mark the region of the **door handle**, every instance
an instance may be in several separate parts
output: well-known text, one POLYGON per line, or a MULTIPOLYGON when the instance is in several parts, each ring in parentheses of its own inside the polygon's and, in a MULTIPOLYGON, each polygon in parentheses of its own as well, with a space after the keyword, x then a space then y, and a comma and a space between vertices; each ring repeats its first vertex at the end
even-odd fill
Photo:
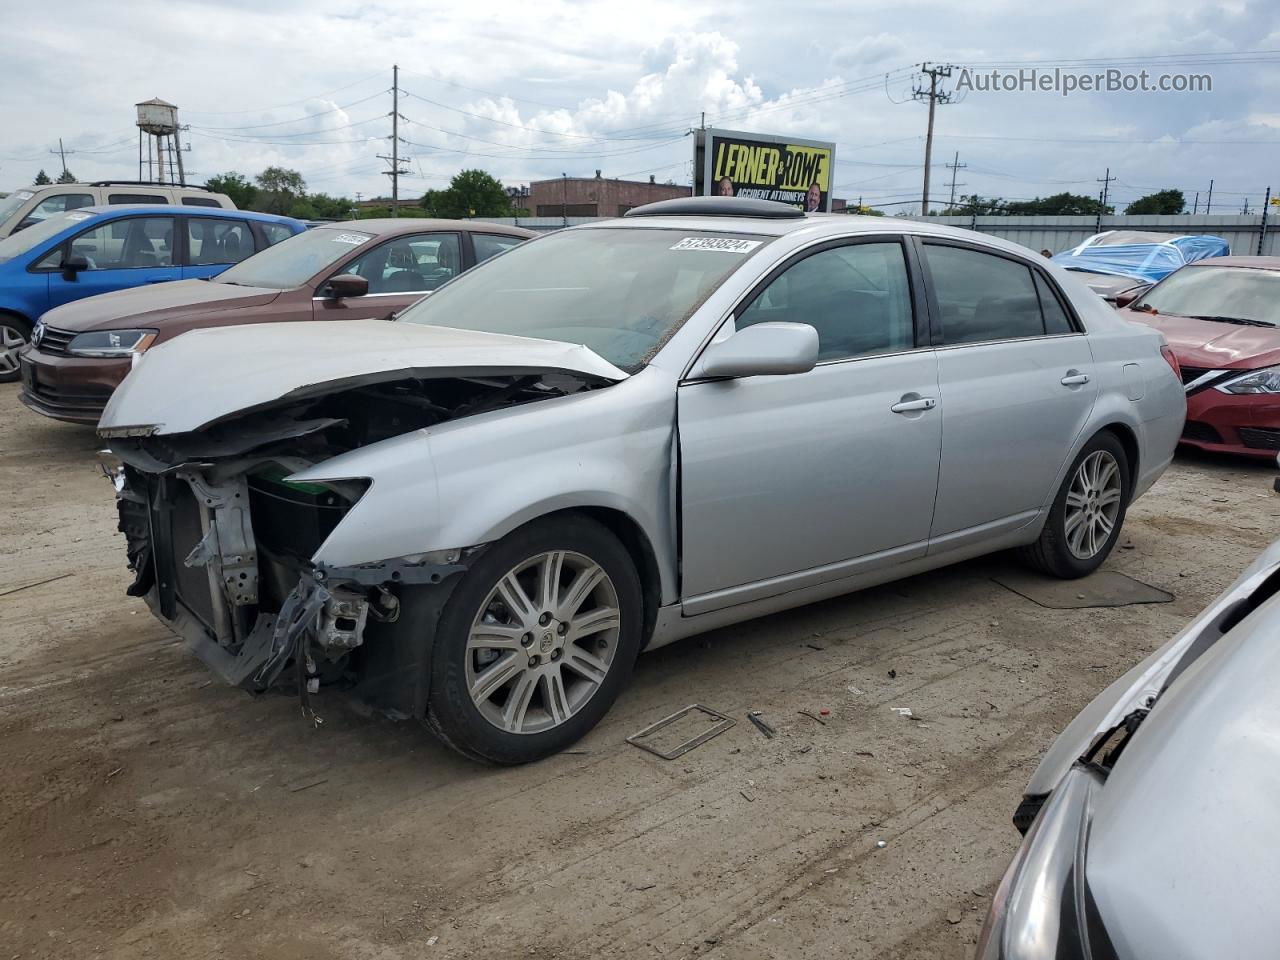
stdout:
POLYGON ((932 410, 937 404, 936 398, 926 397, 910 400, 903 400, 892 405, 889 409, 895 413, 906 413, 918 411, 932 410))
POLYGON ((1068 374, 1061 379, 1060 383, 1065 386, 1078 386, 1088 383, 1090 378, 1087 374, 1068 372, 1068 374))

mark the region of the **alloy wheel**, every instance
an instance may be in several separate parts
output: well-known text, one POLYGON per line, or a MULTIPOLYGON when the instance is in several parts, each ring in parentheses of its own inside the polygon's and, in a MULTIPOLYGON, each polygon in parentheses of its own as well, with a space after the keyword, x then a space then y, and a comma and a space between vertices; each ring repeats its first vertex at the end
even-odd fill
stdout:
POLYGON ((598 690, 608 674, 617 649, 621 623, 617 590, 602 566, 583 554, 567 551, 551 551, 527 559, 504 574, 486 596, 469 631, 466 650, 466 684, 473 704, 489 723, 511 734, 542 733, 562 724, 579 711, 598 690))
POLYGON ((18 350, 27 344, 26 338, 21 331, 14 327, 0 323, 0 375, 16 373, 19 369, 18 350))
POLYGON ((1121 505, 1122 489, 1120 468, 1114 456, 1106 450, 1098 450, 1086 457, 1077 467, 1067 495, 1064 519, 1064 531, 1068 548, 1077 559, 1088 560, 1097 555, 1106 544, 1115 528, 1121 505))

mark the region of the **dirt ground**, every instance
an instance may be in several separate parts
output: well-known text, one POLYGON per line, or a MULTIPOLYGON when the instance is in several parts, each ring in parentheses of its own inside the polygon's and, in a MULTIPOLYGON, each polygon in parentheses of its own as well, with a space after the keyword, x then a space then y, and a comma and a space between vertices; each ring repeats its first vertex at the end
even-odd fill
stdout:
POLYGON ((960 958, 970 955, 991 894, 1019 839, 1008 819, 1043 748, 1096 692, 1180 628, 1280 530, 1280 506, 1267 465, 1183 457, 1130 513, 1121 548, 1106 565, 1175 594, 1171 604, 1049 611, 991 581, 1002 561, 978 561, 690 640, 641 658, 631 689, 577 751, 517 770, 480 769, 447 752, 416 726, 371 715, 334 692, 319 697, 323 728, 308 727, 290 696, 253 697, 215 681, 124 589, 129 579, 109 486, 98 472, 92 431, 47 421, 21 408, 13 385, 0 387, 0 498, 5 504, 0 572, 0 958, 377 958, 467 957, 960 958), (676 761, 663 761, 623 742, 626 735, 694 701, 737 717, 734 728, 676 761), (767 740, 745 718, 755 708, 780 732, 767 740), (829 710, 824 724, 799 714, 829 710))

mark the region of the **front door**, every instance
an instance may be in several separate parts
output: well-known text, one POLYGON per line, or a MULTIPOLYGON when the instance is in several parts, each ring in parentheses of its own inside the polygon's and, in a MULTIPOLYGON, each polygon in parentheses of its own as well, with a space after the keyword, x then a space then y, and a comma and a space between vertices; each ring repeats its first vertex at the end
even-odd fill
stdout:
POLYGON ((931 551, 961 546, 970 541, 992 537, 1030 522, 1055 493, 1056 481, 1087 420, 1097 394, 1095 366, 1088 338, 1078 330, 1053 285, 1042 273, 1018 259, 955 244, 925 242, 921 250, 940 328, 937 335, 943 442, 937 504, 931 536, 931 551))
POLYGON ((46 258, 52 267, 54 260, 82 257, 89 266, 76 272, 73 280, 55 269, 49 273, 49 308, 95 295, 132 287, 181 279, 181 269, 174 259, 174 218, 170 216, 139 216, 111 220, 74 237, 46 258))
POLYGON ((368 280, 369 290, 365 296, 337 299, 325 296, 323 284, 313 302, 315 319, 387 319, 423 297, 457 274, 461 267, 461 248, 459 235, 454 233, 425 233, 398 237, 380 244, 343 265, 335 273, 360 275, 368 280))
POLYGON ((678 393, 683 592, 685 613, 695 614, 781 593, 924 554, 933 511, 941 441, 937 357, 931 346, 919 346, 905 251, 897 239, 826 245, 777 270, 737 312, 736 328, 765 320, 809 323, 819 331, 819 365, 805 374, 684 383, 678 393))

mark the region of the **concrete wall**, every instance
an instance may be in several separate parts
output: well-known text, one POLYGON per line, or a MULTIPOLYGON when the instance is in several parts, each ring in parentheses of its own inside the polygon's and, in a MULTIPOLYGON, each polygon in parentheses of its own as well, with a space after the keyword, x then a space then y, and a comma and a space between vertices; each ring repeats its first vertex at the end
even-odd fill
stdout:
MULTIPOLYGON (((1078 244, 1099 231, 1096 218, 1089 216, 997 216, 961 217, 941 216, 915 217, 909 219, 969 229, 1010 240, 1037 251, 1047 248, 1055 254, 1078 244)), ((1262 221, 1261 215, 1137 215, 1102 217, 1101 230, 1121 229, 1167 233, 1171 235, 1211 235, 1221 237, 1230 243, 1232 253, 1238 255, 1257 255, 1262 221)), ((1262 255, 1280 255, 1280 216, 1270 216, 1262 255)))

